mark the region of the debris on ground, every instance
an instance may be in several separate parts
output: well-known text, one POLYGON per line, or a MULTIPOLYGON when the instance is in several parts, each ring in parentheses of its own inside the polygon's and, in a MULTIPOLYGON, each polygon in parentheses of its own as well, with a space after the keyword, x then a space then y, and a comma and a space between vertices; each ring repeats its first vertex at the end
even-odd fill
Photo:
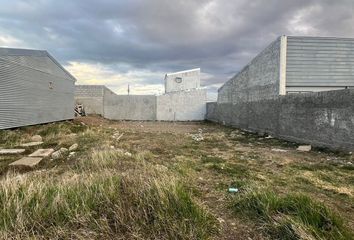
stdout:
POLYGON ((68 158, 69 159, 75 157, 76 153, 77 152, 70 152, 68 158))
POLYGON ((11 154, 18 154, 22 153, 26 151, 25 149, 0 149, 0 155, 11 154))
POLYGON ((54 149, 39 149, 37 150, 28 156, 31 157, 49 157, 54 151, 54 149))
POLYGON ((196 134, 190 134, 193 140, 197 141, 197 142, 205 140, 204 139, 204 138, 202 134, 203 134, 202 129, 198 129, 198 133, 196 134))
POLYGON ((129 152, 125 152, 124 155, 130 157, 133 155, 129 152))
POLYGON ((288 152, 288 150, 282 149, 272 148, 271 151, 276 152, 288 152))
POLYGON ((230 193, 236 193, 240 190, 237 188, 229 188, 228 191, 230 193))
POLYGON ((218 223, 222 223, 221 224, 225 222, 225 220, 220 217, 219 217, 216 219, 220 222, 218 223))
POLYGON ((308 152, 311 151, 312 147, 311 145, 302 145, 298 147, 297 150, 298 151, 304 152, 308 152))
POLYGON ((52 153, 52 157, 53 159, 57 159, 67 154, 69 150, 66 148, 61 148, 61 149, 52 153))
POLYGON ((69 151, 72 151, 70 152, 77 150, 79 145, 76 143, 74 144, 69 147, 69 151))
POLYGON ((39 135, 35 135, 31 137, 31 141, 34 142, 42 142, 43 140, 41 136, 39 135))
POLYGON ((14 162, 8 165, 13 166, 19 166, 32 167, 30 168, 34 167, 40 163, 43 158, 37 157, 25 157, 21 158, 21 159, 14 162))
POLYGON ((41 141, 39 142, 32 142, 24 143, 19 146, 23 147, 29 147, 42 145, 44 143, 41 141))
POLYGON ((117 132, 113 134, 112 138, 116 140, 117 141, 118 141, 123 137, 124 133, 121 133, 121 134, 118 132, 117 132))

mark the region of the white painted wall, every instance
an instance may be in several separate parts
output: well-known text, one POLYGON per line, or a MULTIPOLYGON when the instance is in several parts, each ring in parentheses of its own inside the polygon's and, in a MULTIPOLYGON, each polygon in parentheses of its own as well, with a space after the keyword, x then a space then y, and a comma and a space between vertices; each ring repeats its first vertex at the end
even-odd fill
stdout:
POLYGON ((166 74, 165 79, 165 93, 166 93, 185 90, 192 89, 200 88, 200 68, 196 68, 198 69, 195 69, 184 71, 173 73, 166 74))
POLYGON ((157 97, 157 120, 164 121, 196 121, 205 119, 206 109, 207 93, 206 89, 193 89, 191 90, 185 91, 171 92, 157 97))

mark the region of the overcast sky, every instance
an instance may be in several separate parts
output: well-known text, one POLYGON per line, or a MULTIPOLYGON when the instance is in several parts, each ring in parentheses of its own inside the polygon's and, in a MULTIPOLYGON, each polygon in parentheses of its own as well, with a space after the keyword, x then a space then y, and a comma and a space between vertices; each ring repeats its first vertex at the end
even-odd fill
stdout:
POLYGON ((163 91, 163 79, 165 73, 200 67, 202 71, 202 86, 208 86, 211 93, 231 77, 272 41, 282 34, 295 35, 354 37, 354 0, 145 0, 0 0, 0 46, 41 49, 47 50, 65 66, 78 80, 78 84, 105 84, 117 93, 126 93, 127 84, 131 84, 131 92, 136 94, 157 93, 163 91))

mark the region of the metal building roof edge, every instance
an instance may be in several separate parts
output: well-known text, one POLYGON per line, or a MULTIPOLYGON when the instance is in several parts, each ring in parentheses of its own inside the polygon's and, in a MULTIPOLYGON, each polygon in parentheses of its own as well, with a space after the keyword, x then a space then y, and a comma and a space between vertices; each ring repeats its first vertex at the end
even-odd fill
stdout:
MULTIPOLYGON (((54 63, 56 65, 67 74, 69 78, 73 80, 75 82, 78 80, 64 68, 53 56, 51 56, 47 50, 26 49, 18 48, 12 48, 0 47, 0 56, 29 56, 46 57, 50 58, 54 63)), ((35 69, 38 70, 40 69, 35 69)))

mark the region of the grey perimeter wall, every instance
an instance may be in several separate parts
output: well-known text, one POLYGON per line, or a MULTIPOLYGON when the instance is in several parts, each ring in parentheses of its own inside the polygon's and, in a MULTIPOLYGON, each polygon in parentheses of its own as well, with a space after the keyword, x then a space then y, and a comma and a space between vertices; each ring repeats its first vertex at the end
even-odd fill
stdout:
POLYGON ((206 110, 207 90, 205 89, 194 89, 187 91, 181 91, 168 93, 157 97, 157 120, 164 121, 196 121, 205 119, 206 110))
POLYGON ((108 119, 117 120, 156 120, 156 96, 150 95, 117 95, 113 93, 105 94, 104 101, 104 117, 108 119))
POLYGON ((224 84, 218 91, 218 103, 227 103, 229 102, 234 103, 253 101, 256 101, 260 99, 271 99, 279 96, 279 90, 280 82, 279 84, 280 64, 280 38, 279 38, 271 44, 262 52, 257 56, 235 76, 224 84))
POLYGON ((75 100, 76 104, 80 104, 84 105, 86 114, 98 114, 103 116, 103 99, 105 86, 101 85, 77 85, 75 88, 75 100))
POLYGON ((83 104, 85 109, 86 114, 99 114, 108 119, 115 120, 146 120, 151 121, 155 120, 164 121, 196 121, 205 120, 207 95, 207 89, 193 89, 189 90, 172 92, 157 96, 153 95, 117 95, 106 87, 102 85, 76 85, 75 98, 77 104, 83 104))
POLYGON ((311 144, 315 146, 328 147, 333 149, 354 150, 354 90, 349 89, 342 90, 282 96, 277 99, 261 100, 252 102, 235 104, 229 103, 207 103, 207 119, 216 122, 261 133, 268 133, 273 136, 292 141, 311 144))

